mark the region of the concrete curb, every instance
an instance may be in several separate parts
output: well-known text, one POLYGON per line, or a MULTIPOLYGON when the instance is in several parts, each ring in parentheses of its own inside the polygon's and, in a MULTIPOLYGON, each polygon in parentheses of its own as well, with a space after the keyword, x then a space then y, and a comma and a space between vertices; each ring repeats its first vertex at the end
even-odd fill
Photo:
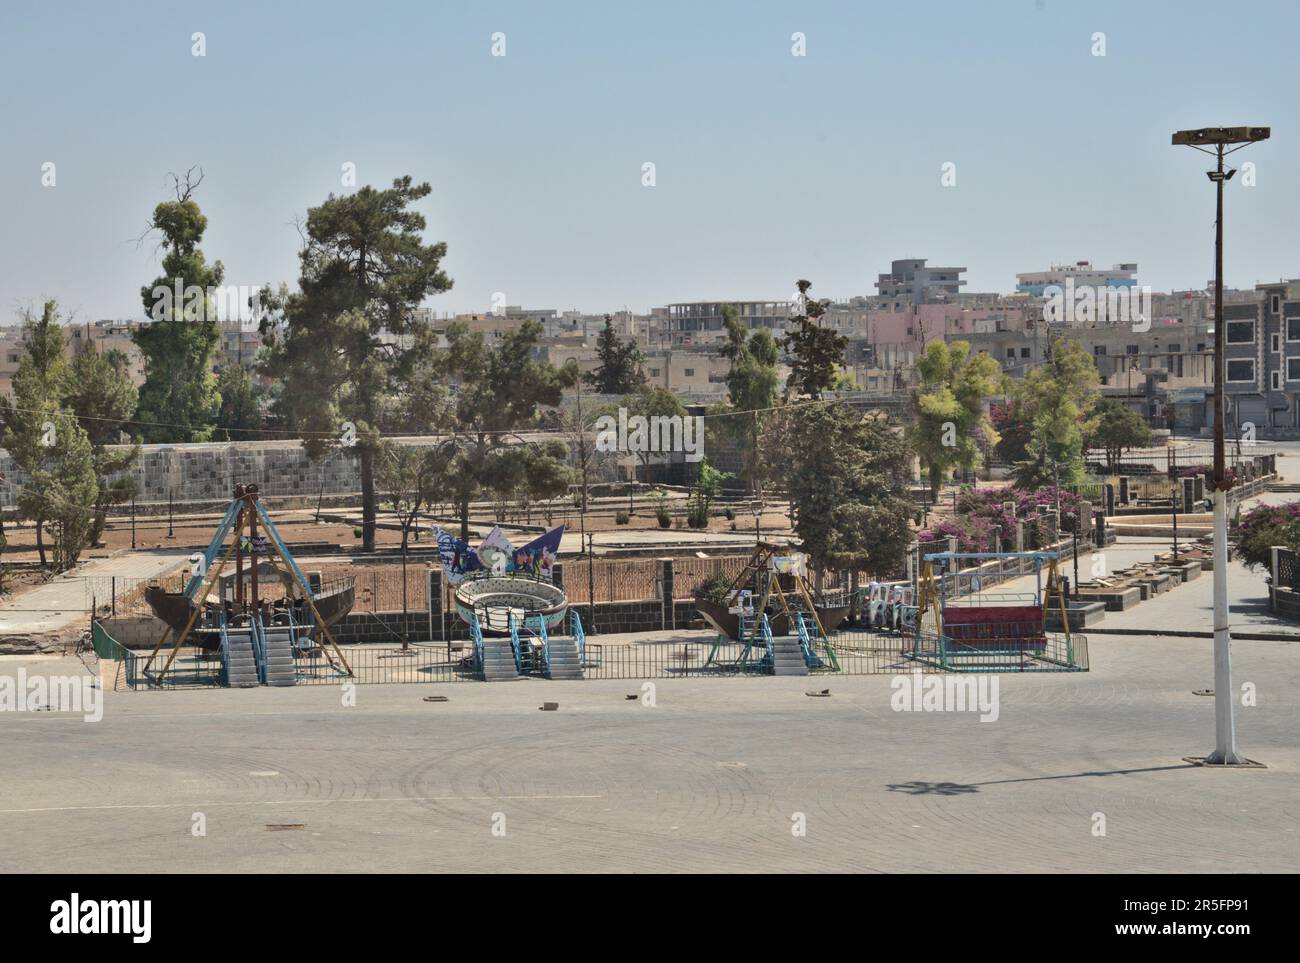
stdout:
MULTIPOLYGON (((1151 629, 1107 628, 1098 626, 1089 626, 1086 634, 1106 634, 1132 636, 1151 636, 1213 639, 1213 632, 1179 630, 1151 629)), ((1251 633, 1233 631, 1231 637, 1235 640, 1300 642, 1300 633, 1251 633)))

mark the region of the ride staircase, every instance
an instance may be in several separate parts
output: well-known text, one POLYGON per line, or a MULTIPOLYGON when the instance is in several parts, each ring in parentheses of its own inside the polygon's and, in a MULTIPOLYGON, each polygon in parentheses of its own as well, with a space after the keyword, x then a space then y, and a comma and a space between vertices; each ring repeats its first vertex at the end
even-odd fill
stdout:
POLYGON ((230 687, 249 687, 258 685, 260 681, 257 661, 254 650, 252 627, 230 628, 223 624, 220 628, 221 633, 222 677, 224 684, 230 687))
POLYGON ((766 646, 772 674, 779 676, 808 676, 809 668, 805 658, 805 650, 798 636, 773 637, 768 620, 764 615, 761 624, 762 639, 766 646))
POLYGON ((470 630, 475 656, 475 667, 485 681, 507 681, 521 678, 516 657, 515 641, 511 638, 498 636, 484 637, 478 615, 471 616, 470 630))
POLYGON ((503 628, 508 631, 508 636, 484 636, 483 627, 499 628, 492 624, 490 614, 485 612, 482 622, 475 614, 470 624, 470 632, 475 654, 475 667, 485 681, 517 680, 533 673, 539 673, 550 679, 580 679, 584 677, 585 635, 576 612, 571 614, 572 636, 551 637, 542 621, 532 625, 510 613, 503 628))
POLYGON ((540 633, 543 644, 543 658, 546 677, 553 679, 583 679, 582 658, 577 639, 573 637, 549 637, 543 622, 540 633))
POLYGON ((263 639, 261 677, 264 684, 278 687, 296 685, 296 671, 293 648, 296 635, 292 626, 272 626, 261 630, 263 639))

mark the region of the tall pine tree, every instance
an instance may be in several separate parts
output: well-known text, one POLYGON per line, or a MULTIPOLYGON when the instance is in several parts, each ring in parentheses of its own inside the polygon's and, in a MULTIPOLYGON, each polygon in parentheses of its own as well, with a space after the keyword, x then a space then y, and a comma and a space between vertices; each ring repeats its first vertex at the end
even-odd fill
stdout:
POLYGON ((377 505, 376 460, 384 424, 411 382, 421 358, 431 349, 430 331, 414 312, 426 296, 451 289, 452 281, 440 268, 446 243, 424 244, 425 217, 409 208, 432 191, 427 182, 415 186, 408 175, 395 180, 391 189, 380 190, 367 186, 348 196, 331 196, 307 214, 298 291, 278 303, 267 294, 270 313, 264 317, 261 330, 270 348, 263 371, 284 383, 281 399, 310 456, 316 459, 340 445, 355 445, 361 473, 364 551, 374 548, 377 505))
POLYGON ((210 440, 220 402, 212 367, 221 332, 209 291, 221 283, 225 273, 220 260, 209 266, 199 246, 208 222, 192 196, 202 180, 202 173, 194 180, 190 171, 183 179, 174 176, 176 200, 160 203, 154 210, 150 228, 161 233, 163 275, 142 289, 142 300, 152 323, 141 326, 133 337, 146 359, 146 380, 139 393, 137 416, 139 433, 146 442, 200 442, 210 440))

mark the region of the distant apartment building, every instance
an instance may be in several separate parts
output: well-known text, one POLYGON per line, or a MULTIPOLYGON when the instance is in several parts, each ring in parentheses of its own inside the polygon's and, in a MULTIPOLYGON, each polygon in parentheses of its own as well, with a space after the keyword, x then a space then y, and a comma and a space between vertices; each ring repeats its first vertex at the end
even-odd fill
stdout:
MULTIPOLYGON (((89 349, 103 353, 112 350, 119 350, 127 359, 128 376, 137 387, 145 381, 145 366, 143 356, 133 340, 133 333, 143 322, 119 320, 101 320, 64 326, 66 355, 70 359, 76 352, 89 349)), ((0 327, 0 394, 12 395, 12 378, 18 368, 24 350, 25 330, 21 325, 0 327)))
MULTIPOLYGON (((1135 330, 1132 326, 1106 325, 1062 331, 1033 321, 1018 329, 979 331, 961 337, 999 361, 1006 373, 1017 378, 1044 360, 1062 336, 1078 341, 1096 362, 1105 396, 1123 400, 1155 426, 1197 431, 1213 425, 1214 344, 1216 323, 1212 301, 1206 292, 1178 292, 1155 298, 1156 308, 1149 329, 1135 330)), ((1252 429, 1257 437, 1300 437, 1300 279, 1258 284, 1254 290, 1226 290, 1223 316, 1225 348, 1225 424, 1230 438, 1252 429)))
POLYGON ((927 267, 927 259, 892 260, 889 273, 879 274, 875 285, 879 298, 905 304, 916 305, 956 299, 966 282, 961 276, 966 271, 966 267, 927 267))
POLYGON ((1043 297, 1049 287, 1064 287, 1068 279, 1077 287, 1083 286, 1128 288, 1136 285, 1137 263, 1118 263, 1109 269, 1094 268, 1090 261, 1079 261, 1066 265, 1053 265, 1048 271, 1017 273, 1016 291, 1036 297, 1043 297))
POLYGON ((717 344, 725 340, 722 310, 725 305, 735 305, 741 321, 748 330, 766 328, 782 334, 795 305, 790 301, 729 300, 675 303, 667 306, 668 328, 673 346, 717 344))

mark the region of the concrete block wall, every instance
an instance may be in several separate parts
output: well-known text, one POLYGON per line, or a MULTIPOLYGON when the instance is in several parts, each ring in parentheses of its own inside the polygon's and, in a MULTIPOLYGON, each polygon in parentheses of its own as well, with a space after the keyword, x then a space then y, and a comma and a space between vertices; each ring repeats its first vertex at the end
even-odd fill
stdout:
MULTIPOLYGON (((270 498, 311 498, 352 495, 360 493, 359 455, 354 449, 336 448, 323 458, 312 462, 298 440, 260 440, 235 442, 143 446, 137 464, 126 474, 136 482, 138 505, 159 504, 165 506, 170 496, 178 504, 193 502, 225 503, 237 483, 255 483, 263 495, 270 498)), ((18 489, 29 481, 6 450, 0 451, 0 508, 14 508, 18 489)), ((618 452, 597 454, 594 475, 598 479, 618 477, 618 452)), ((391 439, 400 444, 412 447, 427 447, 442 440, 434 436, 416 436, 391 439)), ((125 450, 127 446, 113 446, 115 450, 125 450)))

